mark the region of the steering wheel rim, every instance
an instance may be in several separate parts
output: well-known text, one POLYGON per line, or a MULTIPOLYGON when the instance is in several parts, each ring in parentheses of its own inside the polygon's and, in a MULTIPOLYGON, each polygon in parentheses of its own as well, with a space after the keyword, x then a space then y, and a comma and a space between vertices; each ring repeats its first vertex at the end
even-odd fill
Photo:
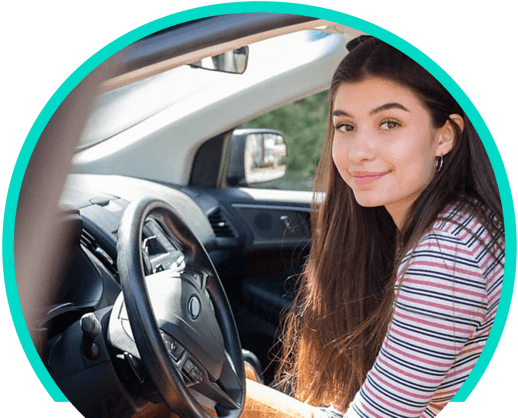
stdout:
MULTIPOLYGON (((163 201, 151 198, 146 198, 129 205, 123 215, 118 233, 117 262, 125 305, 135 342, 148 377, 155 386, 167 406, 180 417, 205 418, 212 417, 199 402, 189 388, 185 373, 187 358, 196 365, 206 381, 195 383, 194 387, 199 386, 210 393, 208 397, 216 403, 216 410, 219 417, 236 418, 240 416, 243 409, 245 396, 245 373, 240 341, 231 309, 223 287, 215 269, 204 247, 181 218, 170 205, 163 201), (141 242, 144 223, 150 217, 157 221, 167 235, 181 246, 188 266, 193 265, 204 271, 206 279, 204 290, 210 297, 209 303, 203 303, 203 290, 196 299, 201 299, 201 311, 210 322, 211 307, 221 331, 224 343, 224 358, 220 361, 228 378, 224 385, 233 388, 220 390, 221 384, 214 380, 219 368, 201 362, 186 349, 186 357, 180 365, 174 361, 165 345, 164 332, 160 329, 153 309, 144 271, 141 242)), ((195 322, 183 308, 175 307, 176 311, 181 310, 185 318, 181 318, 180 324, 189 320, 191 325, 195 322)), ((198 321, 198 328, 203 326, 202 321, 198 321)), ((178 328, 169 326, 169 330, 178 328)))

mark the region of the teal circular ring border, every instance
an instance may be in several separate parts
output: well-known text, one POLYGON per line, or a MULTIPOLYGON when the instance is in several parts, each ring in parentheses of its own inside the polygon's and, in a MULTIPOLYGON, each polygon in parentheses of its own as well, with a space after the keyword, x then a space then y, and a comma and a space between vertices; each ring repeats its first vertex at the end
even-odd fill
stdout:
POLYGON ((122 36, 109 44, 86 61, 66 79, 46 104, 33 125, 22 147, 13 172, 7 195, 3 229, 3 261, 6 292, 13 321, 19 338, 26 355, 36 374, 55 402, 69 402, 50 376, 39 357, 30 337, 21 309, 17 290, 14 263, 14 230, 16 209, 21 186, 27 165, 36 144, 45 126, 60 104, 76 85, 96 67, 108 58, 128 45, 152 33, 165 28, 192 20, 216 15, 251 12, 264 12, 296 14, 309 16, 331 21, 349 26, 382 39, 410 56, 424 67, 442 83, 456 99, 470 119, 482 139, 493 166, 502 200, 506 235, 506 259, 502 292, 499 307, 492 331, 484 349, 475 367, 452 401, 457 402, 465 401, 480 379, 487 367, 495 351, 503 331, 510 307, 514 285, 516 261, 516 226, 514 209, 509 181, 500 155, 494 140, 482 118, 472 103, 462 90, 436 63, 410 44, 390 32, 359 18, 339 12, 314 6, 280 2, 239 2, 206 6, 181 12, 152 21, 122 36))

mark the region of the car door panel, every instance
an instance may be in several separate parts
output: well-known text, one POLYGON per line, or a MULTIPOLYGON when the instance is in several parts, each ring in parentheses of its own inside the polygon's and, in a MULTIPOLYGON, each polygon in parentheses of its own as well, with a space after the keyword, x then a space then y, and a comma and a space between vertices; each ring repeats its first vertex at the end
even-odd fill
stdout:
MULTIPOLYGON (((309 216, 312 196, 312 192, 300 192, 243 188, 229 188, 227 189, 204 189, 190 190, 197 196, 195 199, 210 220, 219 243, 228 249, 231 242, 240 243, 226 263, 219 265, 219 273, 225 285, 233 308, 243 347, 257 354, 264 367, 272 363, 280 334, 279 329, 283 312, 292 305, 298 280, 311 244, 309 216)), ((275 367, 270 365, 263 376, 267 382, 272 380, 275 367)))

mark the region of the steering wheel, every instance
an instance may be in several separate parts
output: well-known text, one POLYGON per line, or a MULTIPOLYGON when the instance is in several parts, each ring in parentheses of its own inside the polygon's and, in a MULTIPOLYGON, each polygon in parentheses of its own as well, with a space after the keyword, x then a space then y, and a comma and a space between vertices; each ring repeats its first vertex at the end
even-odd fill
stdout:
POLYGON ((242 352, 237 330, 231 309, 223 287, 215 269, 204 247, 172 207, 164 201, 147 198, 128 205, 123 215, 118 233, 117 262, 122 288, 122 294, 114 306, 110 320, 110 339, 113 345, 140 358, 147 377, 156 388, 167 406, 182 418, 207 418, 212 417, 204 407, 214 409, 219 417, 236 418, 240 416, 244 405, 245 391, 245 376, 242 352), (176 262, 173 267, 154 274, 145 275, 142 243, 142 231, 146 219, 154 219, 161 227, 166 235, 184 255, 184 262, 176 262), (137 351, 132 346, 136 345, 137 351))

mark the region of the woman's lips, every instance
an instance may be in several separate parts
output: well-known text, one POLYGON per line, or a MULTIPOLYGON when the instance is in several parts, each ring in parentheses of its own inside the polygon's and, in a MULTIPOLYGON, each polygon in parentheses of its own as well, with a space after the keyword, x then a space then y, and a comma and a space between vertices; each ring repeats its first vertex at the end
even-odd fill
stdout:
POLYGON ((372 183, 376 181, 387 174, 389 173, 387 172, 374 172, 358 171, 351 173, 351 174, 354 180, 357 185, 366 185, 372 183))

